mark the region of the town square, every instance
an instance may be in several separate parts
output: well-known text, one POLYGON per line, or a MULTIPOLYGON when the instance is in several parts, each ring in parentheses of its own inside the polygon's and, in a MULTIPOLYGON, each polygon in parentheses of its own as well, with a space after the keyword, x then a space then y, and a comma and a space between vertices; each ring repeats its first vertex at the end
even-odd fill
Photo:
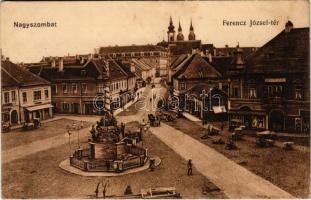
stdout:
MULTIPOLYGON (((218 43, 217 34, 207 39, 203 33, 207 28, 201 25, 210 21, 199 8, 214 9, 224 9, 208 2, 197 2, 197 14, 181 14, 168 11, 176 5, 181 11, 188 6, 195 9, 189 2, 179 3, 150 2, 146 4, 133 3, 128 5, 133 9, 124 8, 125 3, 100 2, 92 12, 82 13, 88 5, 74 1, 70 9, 37 3, 34 8, 50 11, 51 7, 59 8, 54 16, 62 16, 66 12, 76 12, 83 22, 85 16, 100 16, 105 18, 105 29, 95 27, 92 31, 101 31, 100 40, 108 40, 110 31, 114 32, 117 38, 104 45, 96 41, 92 51, 85 53, 70 52, 70 40, 64 35, 55 36, 58 29, 73 32, 55 19, 57 26, 41 28, 54 34, 49 40, 53 43, 63 38, 63 44, 56 47, 70 53, 63 55, 53 53, 45 43, 37 43, 41 52, 35 54, 37 59, 28 59, 31 54, 20 53, 25 56, 18 60, 7 44, 1 48, 1 116, 2 198, 81 198, 136 199, 159 198, 213 199, 266 198, 309 198, 310 176, 310 128, 309 31, 307 13, 297 11, 310 5, 306 2, 297 3, 293 14, 289 17, 286 11, 256 21, 264 23, 251 28, 257 31, 263 27, 269 31, 257 33, 253 38, 253 30, 240 30, 232 22, 249 21, 254 18, 232 20, 219 17, 219 26, 228 30, 221 33, 224 43, 218 43), (143 26, 144 18, 139 18, 155 5, 162 6, 163 12, 159 8, 158 39, 152 43, 132 41, 130 35, 141 34, 142 41, 146 37, 139 28, 128 29, 130 42, 125 44, 118 29, 135 24, 143 26), (125 11, 119 16, 134 16, 108 20, 113 9, 125 11), (246 39, 238 38, 242 31, 246 39), (107 13, 97 12, 103 8, 107 13), (227 41, 234 36, 237 40, 227 41)), ((30 16, 27 3, 20 5, 16 3, 3 6, 6 22, 17 23, 6 14, 20 6, 21 10, 30 16)), ((290 3, 280 0, 279 4, 270 2, 256 2, 263 8, 270 9, 280 6, 285 10, 292 8, 290 3)), ((24 38, 35 30, 30 26, 21 30, 24 38)), ((76 40, 77 44, 93 44, 93 39, 76 40)), ((244 10, 251 2, 244 1, 245 7, 231 6, 238 11, 244 10)), ((40 22, 26 21, 19 24, 36 23, 40 22)), ((148 13, 146 19, 155 21, 148 13)), ((84 34, 76 31, 77 38, 84 34)))

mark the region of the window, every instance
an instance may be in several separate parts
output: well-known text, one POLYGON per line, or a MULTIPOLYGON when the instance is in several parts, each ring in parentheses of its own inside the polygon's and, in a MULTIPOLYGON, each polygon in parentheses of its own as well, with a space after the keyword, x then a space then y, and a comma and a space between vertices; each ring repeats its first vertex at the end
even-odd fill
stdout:
POLYGON ((65 94, 68 92, 67 88, 67 84, 63 84, 62 87, 64 95, 65 94))
POLYGON ((249 98, 251 98, 252 99, 257 98, 256 89, 254 88, 250 88, 249 91, 249 98))
POLYGON ((16 102, 16 92, 15 91, 11 91, 12 101, 12 102, 16 102))
POLYGON ((82 91, 83 93, 87 93, 87 84, 86 83, 82 83, 82 91))
POLYGON ((10 101, 10 97, 9 92, 5 92, 4 95, 4 103, 9 103, 10 101))
POLYGON ((125 53, 122 53, 122 57, 125 57, 125 53))
POLYGON ((57 94, 57 85, 55 84, 53 84, 51 88, 52 92, 52 94, 57 94))
POLYGON ((96 86, 96 92, 99 93, 104 93, 104 85, 102 84, 100 84, 96 86))
POLYGON ((22 93, 23 103, 26 103, 27 101, 27 93, 25 92, 22 93))
POLYGON ((181 90, 185 90, 186 89, 186 85, 183 81, 183 83, 180 83, 180 88, 181 90))
POLYGON ((271 97, 281 97, 283 92, 283 88, 282 85, 270 85, 272 86, 268 86, 268 96, 271 97))
POLYGON ((238 86, 234 86, 233 89, 232 96, 236 98, 240 97, 239 96, 239 87, 238 86))
POLYGON ((131 57, 134 57, 135 55, 135 53, 133 51, 131 54, 131 57))
POLYGON ((77 94, 78 92, 77 85, 78 84, 74 83, 72 85, 72 90, 74 94, 77 94))
POLYGON ((300 87, 296 87, 295 90, 295 99, 299 100, 302 99, 302 88, 300 87))
POLYGON ((63 103, 63 112, 69 112, 69 104, 67 103, 63 103))
POLYGON ((86 70, 81 70, 81 75, 84 76, 86 75, 86 70))
POLYGON ((45 95, 45 99, 48 99, 49 97, 49 91, 47 89, 44 91, 45 95))
POLYGON ((34 96, 34 101, 38 101, 41 100, 41 91, 39 90, 37 91, 35 91, 33 92, 34 96))
POLYGON ((116 58, 116 54, 114 52, 113 54, 113 58, 116 58))

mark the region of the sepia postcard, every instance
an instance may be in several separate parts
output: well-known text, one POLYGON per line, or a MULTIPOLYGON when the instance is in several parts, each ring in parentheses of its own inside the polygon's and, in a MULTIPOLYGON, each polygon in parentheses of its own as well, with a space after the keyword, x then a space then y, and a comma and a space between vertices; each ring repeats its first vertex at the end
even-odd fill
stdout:
POLYGON ((1 104, 1 198, 8 199, 105 199, 267 199, 290 199, 310 198, 310 58, 309 1, 278 1, 64 1, 0 2, 1 104))

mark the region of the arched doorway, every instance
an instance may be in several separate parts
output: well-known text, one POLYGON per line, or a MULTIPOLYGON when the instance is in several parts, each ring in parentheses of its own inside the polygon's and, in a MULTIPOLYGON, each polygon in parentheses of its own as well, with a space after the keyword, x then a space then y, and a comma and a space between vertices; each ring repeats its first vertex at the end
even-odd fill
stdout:
POLYGON ((270 112, 269 117, 269 130, 278 131, 283 131, 284 125, 284 113, 280 110, 274 110, 270 112))
MULTIPOLYGON (((250 114, 246 114, 244 117, 244 124, 246 128, 251 128, 252 122, 251 116, 250 114)), ((240 108, 240 111, 249 112, 249 113, 252 112, 251 108, 247 106, 244 106, 240 108)))
POLYGON ((13 124, 17 124, 18 122, 18 114, 16 110, 13 110, 11 113, 11 123, 13 124))

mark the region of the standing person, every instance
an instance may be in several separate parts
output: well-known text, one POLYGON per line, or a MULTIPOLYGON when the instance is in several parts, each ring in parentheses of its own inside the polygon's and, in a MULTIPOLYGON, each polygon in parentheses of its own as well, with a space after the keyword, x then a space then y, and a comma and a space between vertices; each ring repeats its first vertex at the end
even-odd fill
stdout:
POLYGON ((103 186, 103 198, 106 198, 106 188, 108 184, 108 180, 103 186))
POLYGON ((221 125, 221 133, 223 133, 224 127, 224 122, 222 122, 221 125))
POLYGON ((100 182, 98 182, 95 192, 95 197, 98 198, 98 195, 100 182))
POLYGON ((188 160, 187 169, 188 167, 187 175, 190 176, 192 175, 192 160, 190 159, 188 160))
POLYGON ((122 138, 124 138, 125 125, 122 121, 121 126, 121 130, 122 138))

